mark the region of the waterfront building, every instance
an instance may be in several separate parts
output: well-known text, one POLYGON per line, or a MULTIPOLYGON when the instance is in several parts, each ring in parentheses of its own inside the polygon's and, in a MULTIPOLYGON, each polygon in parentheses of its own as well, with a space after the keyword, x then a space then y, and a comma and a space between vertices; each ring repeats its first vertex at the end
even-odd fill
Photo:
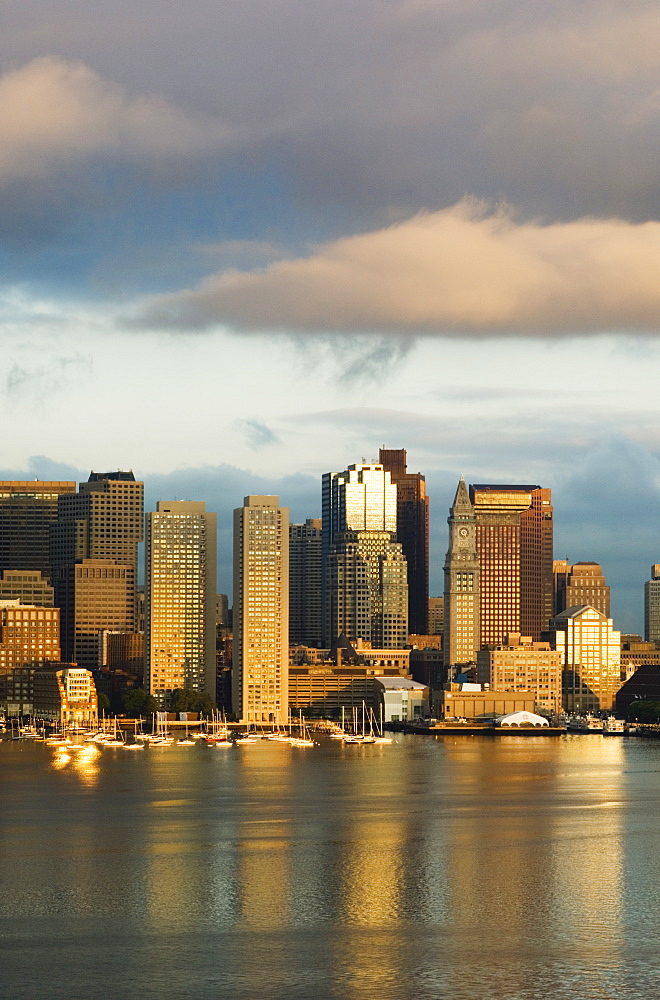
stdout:
POLYGON ((612 620, 590 606, 571 607, 553 618, 550 624, 550 631, 554 636, 554 647, 561 653, 563 678, 562 683, 564 709, 569 712, 593 712, 603 710, 612 710, 617 692, 621 686, 621 660, 620 633, 612 628, 612 620))
POLYGON ((143 536, 143 483, 135 480, 133 472, 91 473, 88 482, 80 484, 78 492, 59 496, 57 520, 51 525, 51 555, 56 604, 61 610, 61 638, 63 659, 91 668, 99 663, 98 634, 103 629, 137 631, 136 610, 137 548, 143 536))
POLYGON ((289 509, 280 506, 278 496, 246 496, 243 506, 234 510, 234 593, 232 694, 233 710, 238 718, 250 723, 265 722, 284 723, 288 717, 289 595, 289 509))
POLYGON ((568 607, 588 605, 597 609, 606 617, 610 617, 610 589, 603 574, 601 565, 594 562, 581 562, 571 565, 562 560, 553 562, 553 575, 555 583, 555 597, 554 602, 555 614, 559 614, 568 607))
POLYGON ((61 495, 75 493, 76 483, 71 481, 32 481, 0 481, 0 571, 15 570, 36 570, 48 580, 51 576, 51 565, 49 541, 50 526, 58 516, 58 500, 61 495))
POLYGON ((563 662, 561 653, 551 648, 548 642, 535 642, 531 638, 515 633, 507 636, 501 645, 482 648, 477 654, 477 682, 499 692, 533 693, 535 698, 535 712, 543 712, 553 715, 559 712, 562 706, 562 674, 563 662))
POLYGON ((17 599, 23 604, 30 604, 45 607, 54 607, 54 590, 46 576, 40 570, 8 569, 0 574, 0 600, 13 600, 17 599))
POLYGON ((0 601, 0 674, 6 673, 16 668, 21 668, 42 666, 46 661, 56 661, 60 660, 59 609, 22 604, 17 600, 0 601))
POLYGON ((444 566, 445 589, 443 605, 444 611, 444 663, 449 668, 464 668, 476 662, 476 653, 481 643, 481 630, 480 619, 481 611, 480 562, 477 546, 477 524, 474 510, 463 478, 461 476, 448 519, 449 531, 449 543, 444 566))
POLYGON ((533 713, 536 700, 534 692, 506 692, 483 688, 481 684, 449 682, 441 692, 434 699, 434 711, 440 719, 446 720, 463 719, 470 721, 488 721, 500 716, 520 711, 533 713))
POLYGON ((216 514, 206 511, 206 503, 199 501, 159 501, 155 512, 148 512, 145 519, 145 624, 144 649, 145 679, 150 693, 164 710, 174 689, 183 689, 206 694, 216 701, 216 514))
POLYGON ((506 485, 474 484, 469 487, 476 523, 476 544, 480 567, 480 646, 501 644, 506 634, 518 632, 539 641, 553 613, 553 511, 551 501, 551 490, 534 485, 506 485))
POLYGON ((397 486, 397 514, 396 541, 400 543, 407 563, 408 581, 408 626, 410 631, 416 634, 426 634, 428 629, 429 575, 429 499, 426 493, 425 477, 419 473, 408 473, 406 449, 390 449, 380 448, 379 460, 385 471, 390 473, 391 482, 397 486))
POLYGON ((375 677, 376 688, 379 704, 376 718, 382 718, 384 723, 399 722, 411 722, 421 718, 427 718, 430 713, 429 687, 410 678, 386 676, 375 677))
POLYGON ((33 692, 33 712, 37 718, 56 724, 64 728, 87 728, 98 723, 98 698, 91 670, 81 668, 74 664, 54 663, 35 670, 32 676, 33 692))
POLYGON ((660 641, 660 564, 652 564, 651 569, 651 579, 645 583, 644 592, 644 614, 645 640, 650 641, 660 641))
POLYGON ((302 524, 289 524, 289 640, 291 644, 302 644, 320 647, 322 640, 322 523, 320 518, 309 518, 302 524))

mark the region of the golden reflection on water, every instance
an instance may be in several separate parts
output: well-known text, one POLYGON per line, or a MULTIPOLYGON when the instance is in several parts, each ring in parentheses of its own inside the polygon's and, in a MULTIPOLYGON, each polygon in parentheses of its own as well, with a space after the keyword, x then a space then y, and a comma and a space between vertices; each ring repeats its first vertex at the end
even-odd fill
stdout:
POLYGON ((76 744, 73 748, 66 746, 55 748, 51 765, 54 770, 61 771, 67 770, 78 777, 84 785, 93 786, 97 783, 99 777, 100 751, 94 744, 85 744, 81 746, 76 744))
POLYGON ((591 954, 594 968, 613 970, 618 964, 623 940, 621 903, 623 892, 623 863, 622 794, 623 748, 621 739, 575 737, 575 746, 560 756, 551 739, 520 739, 510 738, 450 749, 449 754, 463 766, 457 791, 459 809, 451 825, 446 847, 452 924, 466 933, 480 925, 496 928, 503 954, 509 945, 512 955, 511 975, 516 968, 521 982, 510 984, 514 992, 525 985, 524 955, 540 940, 570 952, 591 954), (465 787, 470 790, 462 810, 459 803, 465 787), (567 760, 574 760, 574 768, 566 768, 567 760))

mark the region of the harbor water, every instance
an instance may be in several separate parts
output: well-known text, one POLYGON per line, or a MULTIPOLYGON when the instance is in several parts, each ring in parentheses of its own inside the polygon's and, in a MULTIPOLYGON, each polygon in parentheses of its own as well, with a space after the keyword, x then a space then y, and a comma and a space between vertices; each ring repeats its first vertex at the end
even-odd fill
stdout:
POLYGON ((270 743, 221 750, 208 746, 150 748, 132 754, 112 747, 77 755, 28 741, 0 743, 0 908, 2 996, 15 1000, 84 1000, 105 995, 116 1000, 308 1000, 437 1000, 618 1000, 659 995, 660 883, 660 741, 596 736, 532 737, 430 737, 397 735, 391 746, 348 746, 325 737, 311 750, 270 743))

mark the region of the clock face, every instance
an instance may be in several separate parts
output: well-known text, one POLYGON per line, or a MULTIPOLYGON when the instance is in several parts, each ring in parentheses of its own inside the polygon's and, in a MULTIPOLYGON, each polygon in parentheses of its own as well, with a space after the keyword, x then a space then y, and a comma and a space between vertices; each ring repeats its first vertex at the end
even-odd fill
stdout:
POLYGON ((459 529, 459 533, 460 537, 465 538, 468 536, 469 532, 467 528, 463 527, 459 529))

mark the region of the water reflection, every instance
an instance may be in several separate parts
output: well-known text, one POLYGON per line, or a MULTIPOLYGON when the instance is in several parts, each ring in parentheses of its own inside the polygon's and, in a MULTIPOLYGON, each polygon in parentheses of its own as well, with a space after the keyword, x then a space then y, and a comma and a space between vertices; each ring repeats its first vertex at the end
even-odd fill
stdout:
POLYGON ((75 744, 69 747, 63 746, 55 748, 53 753, 52 764, 53 769, 59 771, 68 771, 80 779, 83 785, 92 786, 99 780, 100 750, 93 744, 75 744))
POLYGON ((654 891, 660 877, 656 832, 660 824, 660 744, 587 737, 429 740, 411 737, 385 748, 360 748, 351 753, 329 741, 307 755, 282 745, 218 752, 206 746, 135 754, 51 750, 42 746, 0 747, 4 807, 0 811, 1 897, 0 931, 11 934, 9 979, 14 997, 36 955, 66 965, 66 989, 46 975, 31 996, 47 991, 51 1000, 84 994, 91 965, 102 955, 107 980, 122 985, 129 955, 131 995, 247 1000, 257 995, 267 1000, 371 1000, 375 993, 393 1000, 434 1000, 438 997, 526 1000, 631 996, 654 993, 650 962, 660 930, 654 891))

